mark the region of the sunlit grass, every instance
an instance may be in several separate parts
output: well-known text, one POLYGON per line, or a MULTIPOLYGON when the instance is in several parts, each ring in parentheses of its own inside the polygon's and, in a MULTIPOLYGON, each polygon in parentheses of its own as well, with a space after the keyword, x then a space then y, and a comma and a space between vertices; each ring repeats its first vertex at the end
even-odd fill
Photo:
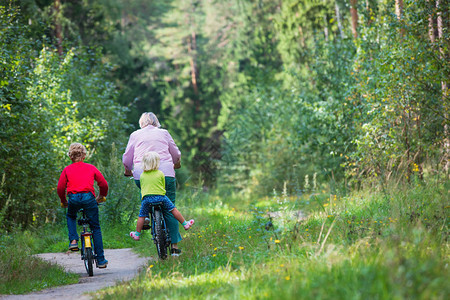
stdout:
MULTIPOLYGON (((94 297, 109 299, 181 298, 274 299, 446 299, 450 294, 447 282, 449 277, 448 216, 449 203, 447 186, 442 185, 430 187, 416 186, 397 190, 391 189, 389 194, 368 192, 364 191, 345 196, 330 194, 309 194, 298 197, 275 196, 259 199, 233 197, 229 199, 209 194, 199 196, 201 205, 191 200, 185 203, 177 199, 177 206, 186 217, 195 219, 196 223, 189 232, 179 227, 184 239, 179 245, 184 253, 178 258, 169 257, 166 261, 150 260, 148 267, 134 280, 102 291, 94 297), (292 213, 300 210, 309 212, 306 218, 299 219, 292 213), (268 218, 268 212, 277 212, 273 218, 268 218), (274 226, 268 226, 270 220, 274 226)), ((27 253, 65 251, 67 247, 66 226, 42 228, 40 232, 25 231, 14 238, 4 236, 2 240, 3 249, 8 244, 25 249, 27 253)), ((156 250, 149 232, 144 232, 140 241, 136 242, 128 236, 129 230, 134 229, 134 223, 124 227, 102 224, 105 247, 133 247, 142 255, 157 257, 156 250)), ((71 282, 72 277, 60 274, 58 282, 43 282, 33 283, 34 278, 24 278, 28 291, 71 282)), ((57 274, 50 268, 44 267, 42 273, 57 274)), ((17 253, 15 261, 21 262, 22 255, 17 253)))
MULTIPOLYGON (((223 200, 212 197, 210 202, 202 201, 205 206, 178 203, 179 210, 187 216, 196 218, 196 223, 191 231, 183 232, 184 239, 180 244, 184 252, 180 257, 154 261, 136 280, 113 287, 96 294, 97 298, 114 299, 178 298, 281 299, 446 299, 450 294, 447 286, 449 250, 445 232, 448 228, 445 189, 415 187, 411 189, 391 191, 389 197, 381 193, 358 193, 343 197, 336 195, 320 195, 320 200, 307 194, 300 199, 294 197, 279 201, 269 198, 263 200, 241 199, 240 205, 235 205, 238 199, 223 200), (289 211, 298 209, 298 203, 305 205, 313 206, 307 219, 300 220, 290 217, 289 211), (267 210, 287 212, 272 220, 273 228, 266 229, 268 220, 267 210)), ((157 256, 148 234, 137 244, 140 251, 149 255, 157 256)))

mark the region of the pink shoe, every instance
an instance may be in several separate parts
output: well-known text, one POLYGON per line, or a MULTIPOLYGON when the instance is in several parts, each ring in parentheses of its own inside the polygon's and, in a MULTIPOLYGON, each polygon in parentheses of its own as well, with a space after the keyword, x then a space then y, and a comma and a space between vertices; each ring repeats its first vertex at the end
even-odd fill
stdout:
POLYGON ((137 241, 140 240, 140 236, 138 236, 137 237, 136 232, 130 232, 130 236, 135 240, 137 241))
POLYGON ((183 226, 185 230, 191 229, 189 228, 194 224, 194 220, 192 219, 188 221, 187 222, 184 226, 183 224, 183 226))

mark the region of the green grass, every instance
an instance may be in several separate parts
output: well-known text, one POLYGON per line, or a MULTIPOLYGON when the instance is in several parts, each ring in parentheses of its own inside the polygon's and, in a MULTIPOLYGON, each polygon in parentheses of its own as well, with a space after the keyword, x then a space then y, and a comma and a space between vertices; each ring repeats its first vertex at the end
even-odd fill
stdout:
POLYGON ((2 237, 2 243, 0 247, 0 294, 20 294, 60 285, 78 283, 78 275, 74 274, 66 273, 62 267, 50 263, 29 255, 29 251, 24 247, 20 247, 19 243, 12 241, 12 238, 9 238, 11 244, 6 241, 7 237, 2 237))
MULTIPOLYGON (((449 183, 425 187, 419 185, 390 190, 387 194, 370 191, 357 192, 344 197, 327 194, 323 191, 298 197, 278 195, 261 199, 251 199, 236 195, 225 197, 215 192, 207 194, 196 191, 180 193, 177 200, 178 207, 186 218, 195 218, 196 223, 190 231, 182 232, 184 239, 180 244, 184 252, 180 257, 154 261, 134 280, 98 292, 94 297, 105 299, 187 298, 268 299, 446 299, 450 296, 448 263, 449 259, 448 235, 449 183), (279 217, 272 220, 274 227, 266 231, 267 211, 278 211, 279 217), (301 221, 291 217, 291 211, 305 211, 309 216, 301 221)), ((24 293, 49 287, 77 282, 78 276, 66 273, 60 268, 35 258, 31 254, 45 252, 62 252, 67 250, 67 229, 64 223, 41 228, 0 236, 0 294, 24 293), (31 266, 36 272, 26 272, 31 266)), ((134 247, 139 254, 156 257, 156 251, 149 232, 144 232, 140 242, 135 242, 127 236, 136 223, 126 226, 102 226, 105 248, 117 248, 134 247)))
MULTIPOLYGON (((180 211, 187 217, 193 217, 197 220, 192 230, 184 233, 184 239, 179 245, 184 249, 181 257, 154 262, 133 281, 103 290, 94 296, 101 299, 192 298, 263 299, 447 299, 450 295, 449 281, 448 214, 448 185, 423 187, 419 185, 402 189, 391 189, 388 195, 374 192, 360 192, 344 197, 329 195, 307 195, 301 198, 282 196, 263 199, 245 199, 241 197, 222 198, 216 195, 199 196, 198 204, 192 199, 177 200, 180 211), (264 226, 268 220, 265 216, 266 210, 279 210, 281 217, 273 220, 274 230, 265 231, 264 226), (298 209, 310 212, 307 219, 298 221, 289 217, 289 212, 298 209)), ((155 256, 156 252, 148 234, 144 234, 136 248, 141 253, 155 256)))
MULTIPOLYGON (((78 274, 67 273, 58 265, 49 263, 33 256, 32 254, 52 252, 66 252, 68 248, 68 237, 66 224, 60 224, 56 223, 35 229, 14 232, 0 237, 0 294, 21 294, 44 289, 56 286, 77 283, 79 278, 78 274), (34 270, 30 273, 28 270, 34 270)), ((131 227, 127 226, 111 226, 103 225, 102 230, 104 243, 104 247, 109 249, 122 248, 130 248, 135 245, 128 235, 131 227)))

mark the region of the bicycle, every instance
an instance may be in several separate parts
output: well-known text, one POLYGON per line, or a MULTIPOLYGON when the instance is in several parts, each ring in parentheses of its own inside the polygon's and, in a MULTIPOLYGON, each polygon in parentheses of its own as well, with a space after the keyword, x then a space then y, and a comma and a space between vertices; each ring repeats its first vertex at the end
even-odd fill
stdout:
POLYGON ((92 231, 88 230, 89 224, 89 220, 86 216, 84 209, 83 208, 78 212, 81 214, 81 218, 78 219, 78 225, 82 226, 82 230, 80 235, 81 243, 81 260, 83 260, 87 272, 89 276, 93 276, 93 266, 95 261, 96 268, 98 267, 97 258, 94 252, 93 244, 92 239, 92 231))
MULTIPOLYGON (((169 234, 169 230, 166 225, 163 215, 163 206, 162 202, 158 202, 151 204, 150 218, 146 218, 144 225, 142 229, 147 230, 151 229, 152 239, 156 246, 158 257, 163 260, 167 258, 171 243, 169 234)), ((124 173, 124 176, 133 179, 131 171, 124 173)))
POLYGON ((171 243, 169 235, 169 230, 166 225, 163 215, 163 202, 157 202, 152 204, 151 203, 150 218, 151 222, 151 226, 147 225, 142 228, 147 230, 151 228, 152 239, 155 243, 158 255, 160 259, 164 260, 167 258, 171 243))
MULTIPOLYGON (((90 229, 89 224, 89 220, 86 215, 83 207, 78 213, 82 216, 78 220, 78 225, 82 227, 82 231, 80 235, 81 241, 81 260, 83 260, 87 272, 90 277, 93 276, 93 266, 95 261, 95 267, 99 268, 97 258, 94 251, 93 244, 93 235, 90 229)), ((105 197, 97 200, 98 204, 102 205, 101 203, 106 201, 105 197)))

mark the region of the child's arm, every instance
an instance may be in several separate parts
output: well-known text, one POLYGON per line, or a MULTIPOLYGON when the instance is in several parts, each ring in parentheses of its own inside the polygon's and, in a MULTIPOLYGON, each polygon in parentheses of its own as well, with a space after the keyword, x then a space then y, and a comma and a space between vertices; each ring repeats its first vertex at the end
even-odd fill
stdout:
POLYGON ((100 190, 99 193, 99 197, 106 197, 108 192, 108 184, 101 172, 96 168, 94 167, 95 169, 94 178, 98 185, 100 190))
POLYGON ((66 199, 66 193, 67 179, 65 171, 65 169, 64 169, 60 176, 57 187, 57 192, 61 202, 61 206, 63 207, 67 207, 68 205, 68 203, 66 199))

